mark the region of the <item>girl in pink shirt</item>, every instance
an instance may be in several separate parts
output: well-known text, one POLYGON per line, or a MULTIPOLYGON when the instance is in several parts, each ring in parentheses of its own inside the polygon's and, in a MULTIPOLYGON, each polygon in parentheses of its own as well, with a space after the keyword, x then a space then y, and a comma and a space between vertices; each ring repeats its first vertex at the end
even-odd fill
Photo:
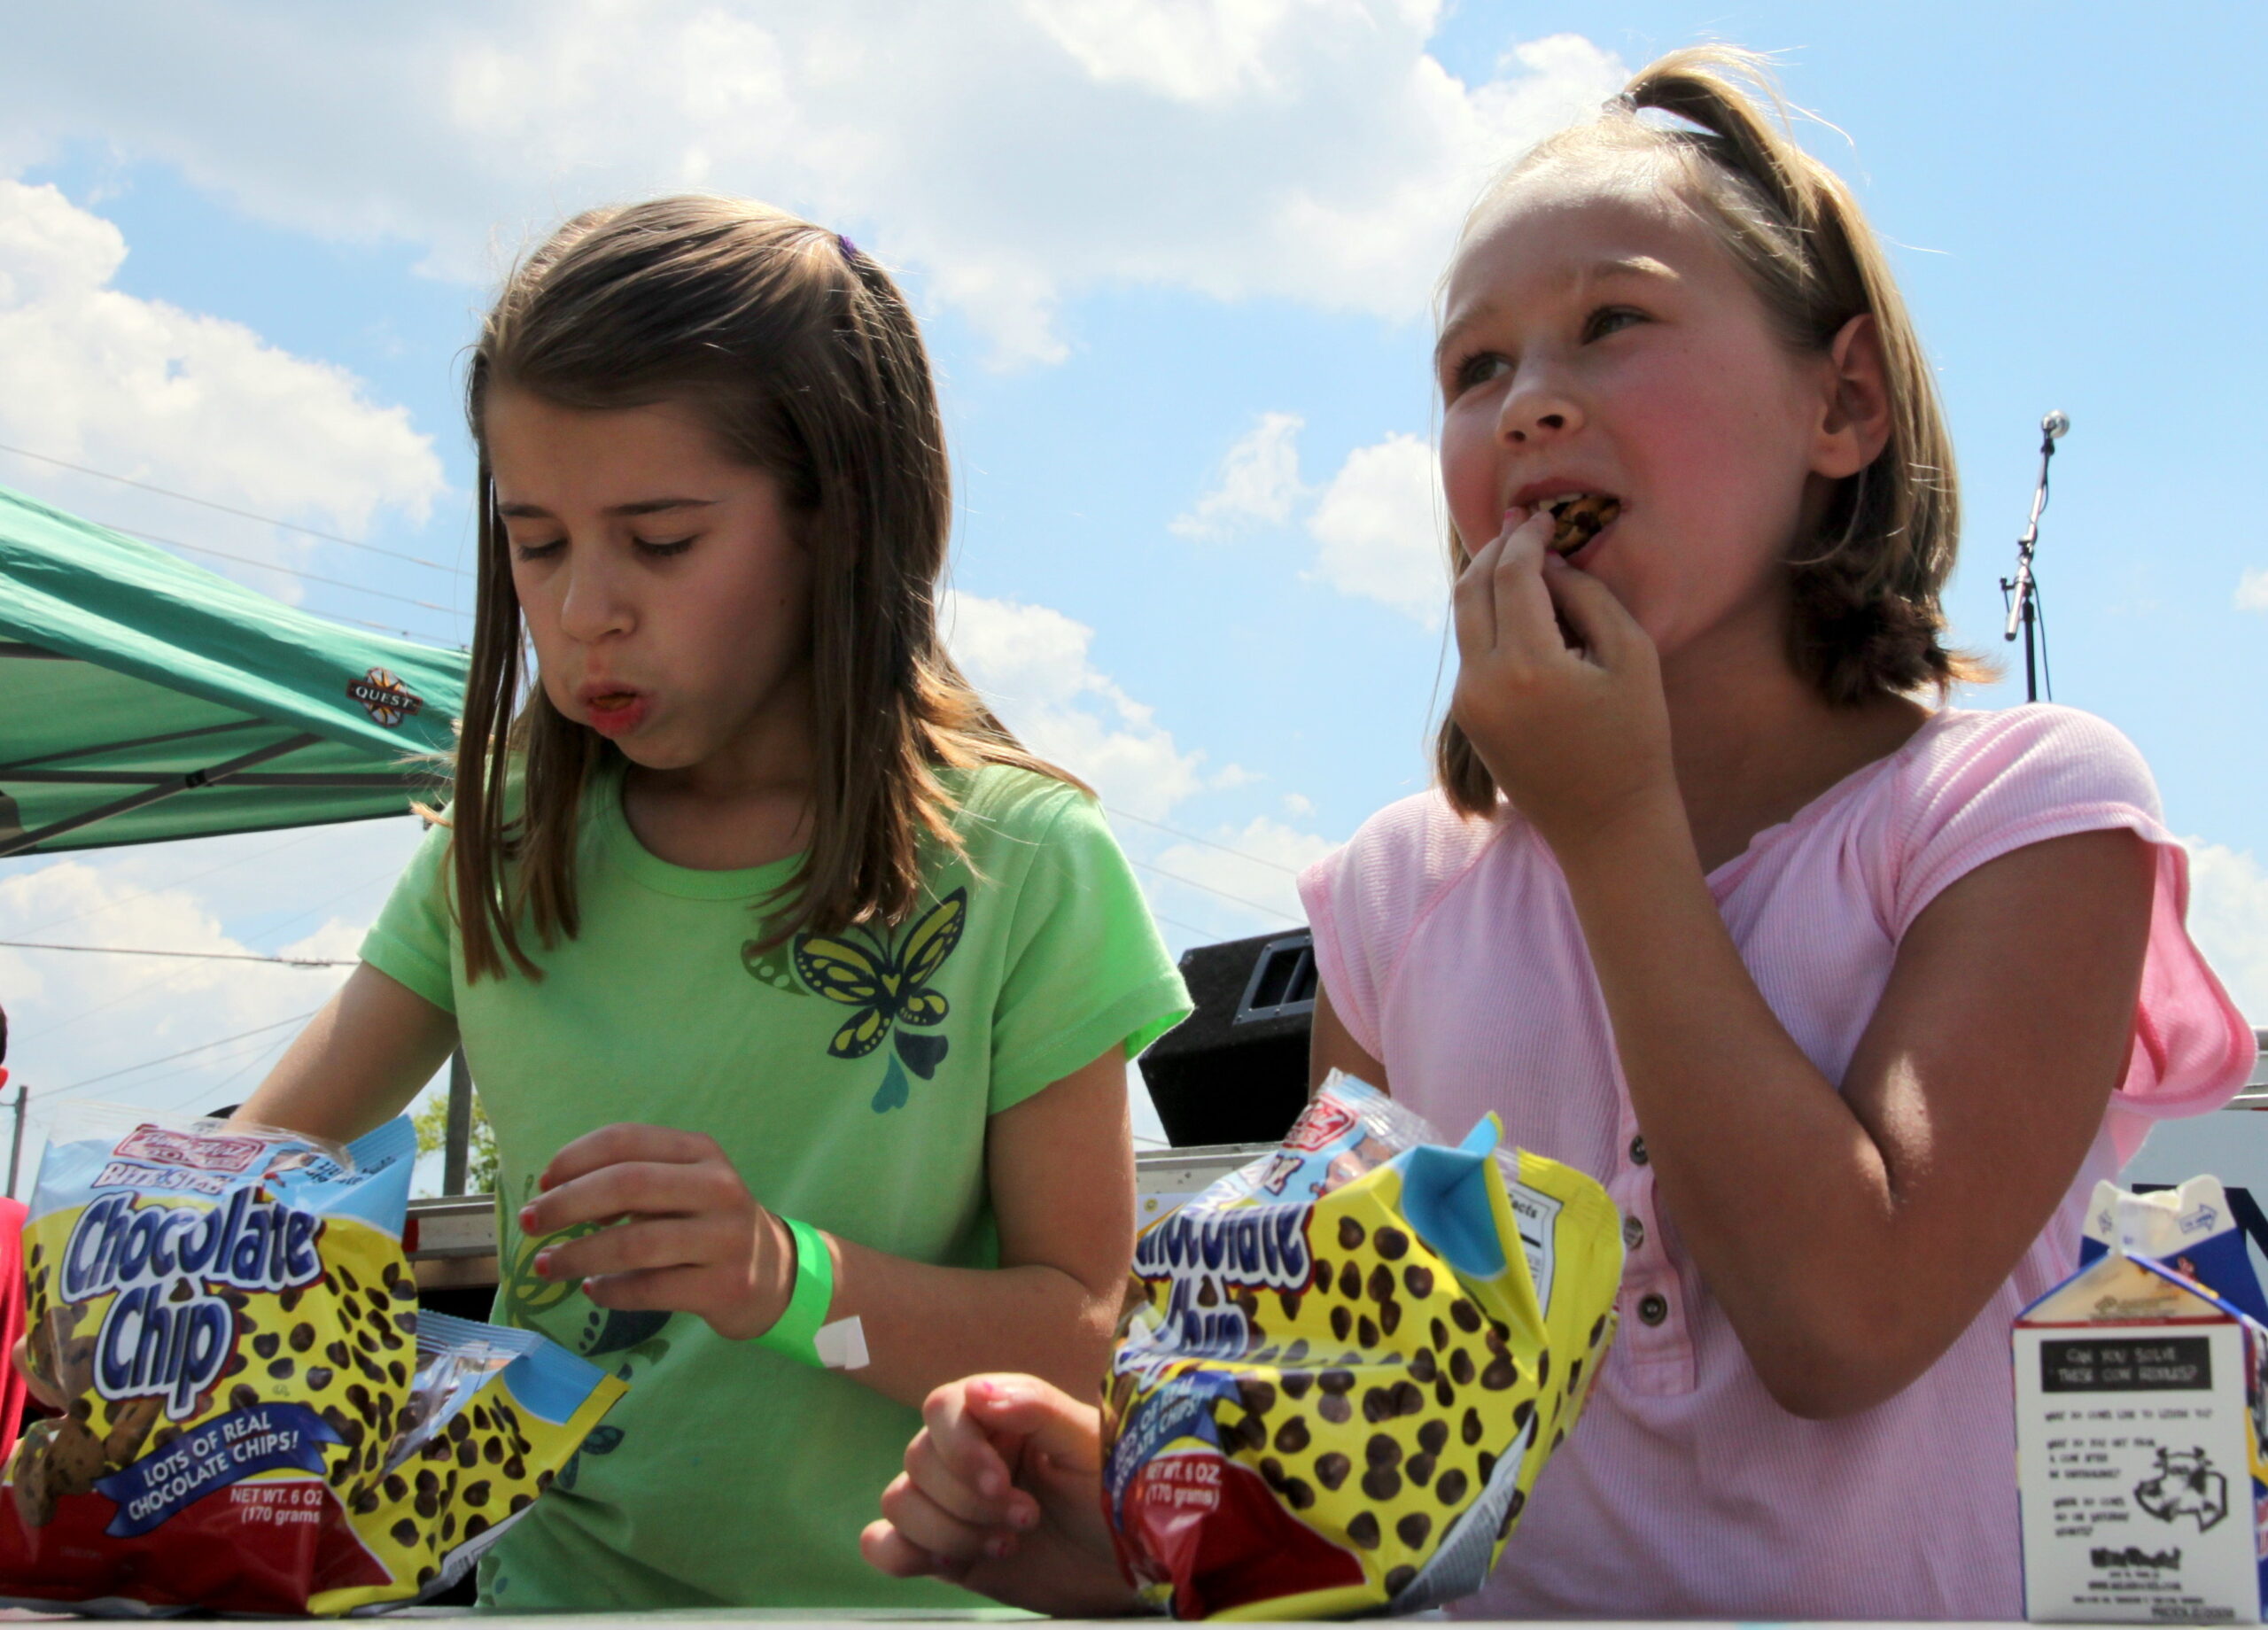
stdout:
MULTIPOLYGON (((2186 872, 2140 758, 2108 725, 2051 706, 1986 713, 1925 706, 1969 670, 1939 640, 1958 524, 1951 448, 1928 368, 1876 241, 1840 181, 1795 146, 1744 86, 1753 58, 1696 50, 1655 63, 1596 120, 1548 140, 1513 167, 1472 213, 1444 286, 1438 369, 1460 668, 1432 792, 1386 809, 1301 880, 1322 975, 1313 1062, 1371 1081, 1455 1133, 1494 1109, 1512 1141, 1590 1172, 1618 1199, 1627 1251, 1621 1330, 1581 1427, 1550 1465, 1489 1587, 1462 1609, 1484 1617, 2008 1618, 2022 1615, 2008 1328, 2016 1309, 2070 1270, 2086 1193, 2134 1151, 2151 1118, 2217 1107, 2249 1070, 2254 1041, 2183 930, 2186 872)), ((1089 1531, 1058 1491, 1092 1427, 1067 1399, 998 1378, 947 1389, 867 1545, 882 1565, 928 1568, 1037 1605, 1097 1607, 1102 1597, 1052 1596, 1089 1531), (993 1440, 1020 1450, 1015 1487, 993 1440)))

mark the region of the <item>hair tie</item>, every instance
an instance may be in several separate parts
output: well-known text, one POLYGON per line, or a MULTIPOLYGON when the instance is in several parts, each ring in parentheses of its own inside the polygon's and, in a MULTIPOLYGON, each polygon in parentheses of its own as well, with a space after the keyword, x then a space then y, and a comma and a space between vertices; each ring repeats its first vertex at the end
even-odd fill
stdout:
POLYGON ((1603 105, 1603 112, 1617 112, 1634 116, 1640 110, 1634 93, 1627 89, 1619 93, 1603 105))
POLYGON ((846 236, 839 233, 835 235, 835 241, 841 252, 847 260, 856 262, 861 256, 857 245, 846 236))

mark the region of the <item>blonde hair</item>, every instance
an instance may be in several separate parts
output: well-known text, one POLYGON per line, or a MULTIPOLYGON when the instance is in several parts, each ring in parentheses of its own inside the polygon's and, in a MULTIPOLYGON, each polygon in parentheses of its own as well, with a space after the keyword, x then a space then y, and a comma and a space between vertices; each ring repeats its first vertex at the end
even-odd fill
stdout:
POLYGON ((579 930, 574 865, 578 813, 594 774, 620 750, 555 709, 527 671, 525 637, 482 422, 488 392, 500 384, 572 408, 614 409, 677 399, 697 408, 734 454, 777 477, 812 561, 810 622, 815 785, 811 846, 791 881, 762 908, 767 944, 807 927, 829 933, 866 919, 900 920, 919 902, 925 849, 963 853, 940 768, 1003 763, 1080 784, 1024 749, 986 706, 948 656, 936 625, 936 587, 947 561, 951 485, 934 385, 919 328, 900 291, 880 265, 835 233, 759 203, 682 196, 582 213, 566 223, 513 271, 485 322, 469 368, 467 407, 478 453, 478 554, 476 628, 455 777, 452 866, 468 978, 504 974, 506 958, 529 977, 540 977, 519 939, 524 920, 547 948, 579 930))
MULTIPOLYGON (((1655 166, 1743 270, 1783 340, 1798 352, 1823 353, 1853 316, 1872 316, 1884 362, 1891 432, 1879 456, 1838 485, 1817 536, 1801 541, 1787 563, 1792 589, 1790 658, 1832 703, 1850 707, 1883 695, 1935 690, 1991 672, 1984 664, 1945 647, 1941 591, 1955 561, 1960 512, 1953 451, 1933 375, 1879 242, 1843 181, 1794 142, 1785 105, 1761 56, 1726 46, 1700 46, 1671 52, 1641 70, 1596 117, 1539 142, 1493 182, 1465 222, 1467 235, 1511 183, 1544 167, 1635 162, 1655 166), (1639 117, 1648 109, 1673 117, 1658 121, 1639 117)), ((1469 816, 1492 815, 1497 797, 1494 780, 1455 720, 1445 720, 1436 740, 1436 772, 1453 806, 1469 816)), ((1452 570, 1462 572, 1471 555, 1451 529, 1452 570)))

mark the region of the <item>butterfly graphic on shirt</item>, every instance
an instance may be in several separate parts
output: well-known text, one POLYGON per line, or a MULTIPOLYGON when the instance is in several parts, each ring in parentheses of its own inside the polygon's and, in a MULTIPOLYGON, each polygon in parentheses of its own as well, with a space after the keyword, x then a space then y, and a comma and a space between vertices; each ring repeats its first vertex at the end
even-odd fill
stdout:
POLYGON ((900 1064, 924 1081, 931 1079, 948 1052, 948 1037, 930 1034, 950 1013, 950 1003, 931 984, 961 939, 967 920, 967 889, 959 887, 945 896, 916 919, 892 944, 888 934, 797 935, 792 961, 804 986, 823 998, 856 1009, 827 1044, 829 1056, 848 1060, 867 1057, 890 1040, 894 1053, 873 1106, 881 1114, 906 1103, 911 1089, 900 1064))

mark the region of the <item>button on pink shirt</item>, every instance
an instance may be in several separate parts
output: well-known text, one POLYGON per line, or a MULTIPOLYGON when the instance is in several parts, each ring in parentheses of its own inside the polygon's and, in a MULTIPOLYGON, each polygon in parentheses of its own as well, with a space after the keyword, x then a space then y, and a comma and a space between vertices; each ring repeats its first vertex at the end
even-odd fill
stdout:
POLYGON ((1898 752, 1850 776, 1708 879, 1743 961, 1791 1037, 1829 1080, 1840 1080, 1884 986, 1901 936, 1938 891, 1973 868, 2021 846, 2087 829, 2130 828, 2156 846, 2159 881, 2129 1070, 2065 1202, 1992 1301, 1931 1370, 1894 1399, 1852 1418, 1808 1422, 1772 1401, 1658 1203, 1605 1013, 1562 875, 1544 842, 1516 815, 1468 823, 1433 793, 1393 804, 1301 879, 1325 990, 1354 1039, 1386 1067, 1394 1094, 1454 1137, 1495 1109, 1512 1142, 1581 1168, 1604 1184, 1622 1211, 1630 1249, 1619 1304, 1622 1330, 1580 1427, 1552 1461, 1491 1584, 1461 1611, 1474 1617, 2021 1618, 2022 1604, 2008 1330, 2016 1311, 2070 1271, 2087 1195, 2138 1146, 2152 1119, 2211 1110, 2233 1095, 2252 1066, 2254 1037, 2186 935, 2186 858, 2164 827, 2148 767, 2112 726, 2073 710, 2036 705, 1999 712, 1941 710, 1898 752))

